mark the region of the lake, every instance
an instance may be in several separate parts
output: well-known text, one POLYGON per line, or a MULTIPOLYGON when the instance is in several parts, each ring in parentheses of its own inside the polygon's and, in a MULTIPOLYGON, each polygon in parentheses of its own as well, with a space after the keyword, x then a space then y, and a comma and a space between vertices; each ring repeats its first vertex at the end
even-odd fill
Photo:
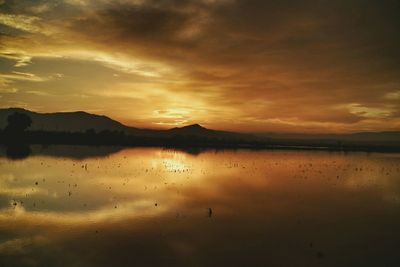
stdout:
POLYGON ((1 151, 0 162, 0 266, 259 266, 400 266, 400 154, 370 153, 352 153, 316 151, 264 150, 180 150, 157 148, 132 148, 61 146, 44 147, 33 146, 26 157, 8 157, 4 147, 1 151))

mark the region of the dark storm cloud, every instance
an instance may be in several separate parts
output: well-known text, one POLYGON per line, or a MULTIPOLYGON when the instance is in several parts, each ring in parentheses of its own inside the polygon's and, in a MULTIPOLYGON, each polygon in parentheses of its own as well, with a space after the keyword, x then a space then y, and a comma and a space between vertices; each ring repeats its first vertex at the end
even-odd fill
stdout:
MULTIPOLYGON (((74 30, 89 36, 96 41, 108 41, 107 45, 141 50, 147 52, 149 56, 166 57, 171 61, 175 55, 178 61, 185 57, 192 63, 202 64, 197 68, 204 70, 207 65, 228 66, 239 72, 251 69, 260 72, 264 72, 267 77, 271 69, 289 72, 305 77, 317 75, 322 71, 322 75, 336 76, 344 82, 364 84, 365 80, 360 78, 368 78, 368 83, 397 78, 400 65, 400 38, 397 33, 400 26, 398 15, 400 5, 398 1, 381 1, 377 2, 355 1, 263 1, 251 0, 247 1, 204 2, 189 1, 146 1, 142 4, 134 5, 127 2, 106 4, 96 11, 78 19, 71 24, 74 30), (185 31, 189 32, 185 39, 185 31)), ((195 70, 197 65, 191 65, 195 70)))

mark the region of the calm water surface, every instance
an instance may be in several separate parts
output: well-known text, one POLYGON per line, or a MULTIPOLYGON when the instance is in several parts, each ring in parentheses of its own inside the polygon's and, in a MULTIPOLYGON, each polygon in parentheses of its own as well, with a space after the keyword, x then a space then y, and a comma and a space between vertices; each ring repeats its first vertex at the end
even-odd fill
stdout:
POLYGON ((219 266, 400 266, 400 154, 319 152, 315 151, 251 151, 247 150, 205 151, 182 151, 157 148, 135 148, 121 150, 117 148, 96 148, 59 146, 45 148, 33 147, 31 155, 25 159, 13 160, 6 157, 3 149, 0 158, 0 266, 219 266))

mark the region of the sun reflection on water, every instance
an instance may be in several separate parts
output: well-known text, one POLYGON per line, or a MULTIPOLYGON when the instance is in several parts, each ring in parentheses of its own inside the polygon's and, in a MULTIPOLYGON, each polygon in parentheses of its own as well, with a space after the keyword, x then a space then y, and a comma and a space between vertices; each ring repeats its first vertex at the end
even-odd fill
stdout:
MULTIPOLYGON (((114 254, 131 260, 129 250, 140 250, 140 245, 131 240, 138 240, 146 245, 146 254, 153 249, 167 254, 157 256, 151 260, 162 262, 169 253, 179 258, 189 254, 198 258, 209 254, 214 246, 248 252, 236 253, 238 263, 248 260, 246 253, 251 253, 255 264, 259 261, 264 247, 271 243, 270 250, 296 255, 303 262, 309 262, 307 254, 289 244, 318 242, 320 250, 333 255, 346 252, 336 245, 340 240, 326 238, 327 230, 352 236, 354 234, 362 237, 351 241, 348 246, 361 245, 375 239, 366 228, 359 226, 357 218, 365 218, 367 227, 383 229, 379 239, 383 244, 390 243, 391 226, 400 223, 400 158, 395 154, 338 153, 289 151, 206 151, 202 153, 192 154, 177 150, 153 148, 134 148, 96 157, 55 156, 38 154, 23 160, 15 161, 0 157, 0 258, 7 259, 6 263, 29 261, 36 259, 35 253, 40 255, 37 265, 57 265, 55 259, 41 253, 47 249, 62 258, 73 261, 82 256, 83 246, 92 246, 99 251, 103 251, 109 242, 122 242, 128 251, 106 253, 101 257, 104 263, 93 258, 88 259, 87 266, 101 266, 115 261, 114 254), (250 242, 257 244, 251 250, 243 244, 250 242), (272 246, 273 242, 282 244, 280 248, 272 246), (329 226, 333 222, 342 227, 329 226)), ((177 266, 187 266, 188 262, 184 261, 177 266)), ((135 254, 139 262, 145 259, 135 254)), ((393 257, 389 249, 386 256, 393 257)))

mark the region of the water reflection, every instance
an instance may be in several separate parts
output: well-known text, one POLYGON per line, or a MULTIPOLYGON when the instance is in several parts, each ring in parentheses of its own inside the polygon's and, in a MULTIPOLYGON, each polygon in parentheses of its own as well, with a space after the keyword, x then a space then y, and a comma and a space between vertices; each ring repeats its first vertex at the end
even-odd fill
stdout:
POLYGON ((400 242, 400 154, 337 153, 289 151, 205 151, 194 153, 154 148, 116 149, 110 153, 92 148, 90 153, 82 153, 78 147, 51 147, 55 155, 34 152, 35 156, 16 161, 0 157, 0 266, 246 266, 397 266, 400 261, 398 250, 400 242), (78 150, 80 155, 102 155, 93 157, 72 155, 78 150))
POLYGON ((23 159, 27 157, 31 154, 31 150, 29 145, 25 144, 15 144, 8 146, 4 149, 6 150, 5 152, 6 156, 10 159, 16 160, 23 159))
POLYGON ((108 146, 97 147, 89 146, 75 146, 61 145, 55 146, 37 145, 17 144, 19 145, 15 145, 4 146, 0 146, 0 157, 7 157, 8 159, 17 160, 26 158, 29 156, 48 156, 64 158, 79 159, 83 159, 97 157, 106 157, 122 150, 122 147, 108 146))

